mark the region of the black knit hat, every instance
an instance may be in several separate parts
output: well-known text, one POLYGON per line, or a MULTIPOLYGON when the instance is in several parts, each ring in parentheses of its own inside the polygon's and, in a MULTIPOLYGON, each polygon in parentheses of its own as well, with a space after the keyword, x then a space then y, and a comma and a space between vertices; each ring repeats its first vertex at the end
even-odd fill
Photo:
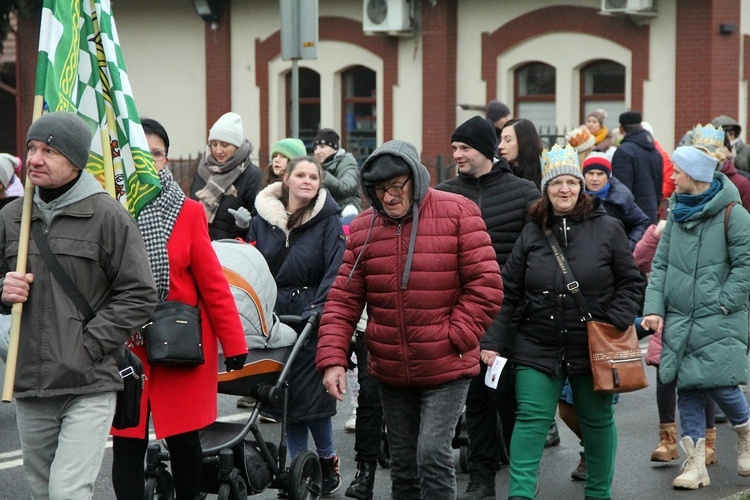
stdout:
POLYGON ((408 163, 401 157, 389 154, 383 154, 376 157, 365 166, 361 173, 364 186, 373 186, 379 183, 404 175, 408 175, 412 174, 412 170, 408 163))
POLYGON ((313 147, 319 144, 328 146, 336 150, 340 149, 339 148, 339 135, 332 129, 328 128, 324 128, 319 131, 316 136, 313 143, 313 147))
POLYGON ((93 135, 85 121, 74 112, 58 111, 43 115, 33 122, 27 133, 27 143, 32 140, 40 141, 57 150, 79 169, 85 169, 87 164, 93 135))
POLYGON ((471 118, 459 126, 454 132, 451 138, 451 142, 462 142, 475 149, 491 160, 498 154, 497 148, 498 144, 497 133, 493 123, 492 122, 477 115, 471 118))
POLYGON ((642 123, 642 116, 640 112, 630 110, 632 111, 627 111, 621 114, 619 118, 619 123, 622 125, 634 125, 642 123))

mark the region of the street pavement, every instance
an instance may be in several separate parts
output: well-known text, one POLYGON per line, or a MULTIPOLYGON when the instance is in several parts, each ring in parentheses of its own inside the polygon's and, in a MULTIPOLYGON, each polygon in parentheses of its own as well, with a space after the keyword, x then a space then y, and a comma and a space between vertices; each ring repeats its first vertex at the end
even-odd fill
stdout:
MULTIPOLYGON (((671 481, 680 472, 681 460, 667 464, 649 462, 650 455, 658 440, 658 421, 655 400, 655 369, 647 367, 650 387, 636 393, 622 395, 616 408, 619 442, 612 498, 648 500, 665 499, 713 500, 727 497, 750 489, 750 478, 742 478, 736 472, 735 434, 727 424, 718 424, 717 452, 719 463, 708 468, 712 483, 710 487, 694 491, 676 491, 671 488, 671 481)), ((561 445, 545 450, 540 470, 540 491, 537 499, 583 499, 583 483, 571 481, 570 473, 578 463, 580 447, 575 437, 558 419, 561 435, 561 445)), ((15 422, 14 404, 0 404, 0 500, 31 498, 22 474, 18 437, 15 422)), ((333 424, 336 447, 341 459, 342 489, 329 498, 344 499, 344 491, 353 478, 356 470, 353 460, 354 434, 345 432, 344 423, 350 414, 350 401, 341 403, 333 424)), ((110 483, 111 448, 108 448, 97 482, 94 498, 106 500, 115 498, 110 483)), ((250 414, 245 410, 236 408, 234 397, 220 396, 220 418, 243 421, 250 414)), ((378 468, 374 500, 390 499, 390 481, 388 469, 378 468)), ((497 499, 508 498, 508 467, 503 465, 497 476, 497 499)), ((278 440, 279 424, 261 424, 261 431, 266 439, 278 440)), ((458 472, 457 479, 459 493, 464 491, 468 482, 468 474, 458 472)), ((276 499, 276 490, 267 490, 253 498, 264 499, 276 499)), ((459 462, 459 452, 455 451, 457 467, 459 462)), ((5 367, 0 362, 0 377, 5 367)))

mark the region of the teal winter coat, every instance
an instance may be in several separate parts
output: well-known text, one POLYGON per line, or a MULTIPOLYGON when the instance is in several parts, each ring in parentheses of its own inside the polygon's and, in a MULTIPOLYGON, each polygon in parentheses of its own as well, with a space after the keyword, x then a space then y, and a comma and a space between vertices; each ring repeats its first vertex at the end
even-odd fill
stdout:
MULTIPOLYGON (((722 188, 705 206, 701 212, 694 214, 680 224, 670 216, 654 258, 651 279, 646 292, 644 315, 655 314, 664 318, 663 345, 658 372, 663 383, 668 383, 676 379, 678 389, 693 390, 734 386, 747 382, 748 300, 750 293, 750 216, 740 203, 739 192, 726 176, 717 172, 713 177, 722 183, 722 188), (725 208, 731 202, 736 202, 730 213, 730 218, 725 232, 725 208)), ((673 194, 669 205, 674 206, 677 197, 673 194)))

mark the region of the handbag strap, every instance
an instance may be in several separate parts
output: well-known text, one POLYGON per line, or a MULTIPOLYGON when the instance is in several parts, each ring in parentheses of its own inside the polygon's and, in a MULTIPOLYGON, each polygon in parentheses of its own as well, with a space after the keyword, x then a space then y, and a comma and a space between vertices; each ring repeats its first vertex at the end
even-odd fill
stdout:
POLYGON ((593 318, 580 292, 580 286, 573 275, 569 267, 567 260, 558 245, 556 238, 551 230, 547 228, 545 235, 550 245, 556 260, 562 271, 564 280, 566 283, 566 287, 572 295, 580 312, 582 321, 589 321, 593 318))
MULTIPOLYGON (((40 222, 38 220, 31 223, 31 230, 33 238, 40 253, 43 259, 50 271, 79 311, 84 315, 84 324, 88 323, 95 317, 95 313, 85 298, 71 278, 63 268, 52 251, 48 243, 40 222)), ((126 378, 130 373, 125 373, 128 369, 132 372, 130 364, 119 350, 114 350, 112 355, 116 362, 122 378, 126 378)))

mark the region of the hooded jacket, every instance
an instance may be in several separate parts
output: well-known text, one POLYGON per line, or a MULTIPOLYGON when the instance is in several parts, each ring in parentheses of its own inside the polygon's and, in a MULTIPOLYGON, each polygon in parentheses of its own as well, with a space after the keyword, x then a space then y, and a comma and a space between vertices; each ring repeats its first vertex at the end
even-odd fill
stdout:
POLYGON ((351 336, 366 304, 369 320, 365 331, 370 373, 381 382, 398 387, 433 387, 456 379, 475 376, 479 371, 479 340, 499 310, 503 295, 496 256, 477 205, 462 196, 429 189, 429 172, 420 162, 416 149, 409 143, 393 140, 378 148, 362 165, 360 181, 371 207, 352 221, 343 264, 329 294, 321 324, 317 364, 319 372, 334 366, 346 367, 351 336), (408 213, 401 219, 392 219, 385 213, 379 200, 366 190, 363 174, 377 166, 376 161, 380 155, 395 155, 410 166, 413 180, 413 202, 408 213))
POLYGON ((649 219, 637 205, 631 192, 613 176, 609 180, 610 188, 606 198, 602 200, 602 204, 608 215, 614 217, 622 222, 632 251, 638 242, 643 236, 650 223, 649 219))
MULTIPOLYGON (((644 315, 655 314, 664 318, 659 375, 664 384, 676 379, 678 389, 697 390, 738 385, 747 382, 748 298, 750 294, 750 216, 741 206, 733 206, 726 228, 724 222, 726 205, 739 201, 738 189, 722 174, 716 171, 713 178, 721 181, 723 187, 699 212, 692 215, 684 222, 676 223, 671 215, 662 234, 654 259, 644 307, 644 315)), ((674 194, 669 204, 673 207, 677 199, 674 194)))
POLYGON ((659 206, 662 200, 663 178, 663 161, 661 155, 655 146, 653 138, 649 132, 644 129, 638 129, 627 134, 615 152, 612 159, 612 174, 632 192, 636 203, 649 218, 650 223, 657 223, 659 206))
POLYGON ((358 212, 361 211, 362 207, 359 185, 359 167, 354 157, 351 153, 347 153, 344 149, 340 149, 325 162, 322 166, 326 173, 324 177, 324 183, 326 188, 334 199, 342 209, 349 205, 355 206, 358 212))
POLYGON ((737 128, 737 136, 732 142, 732 148, 733 162, 737 169, 746 172, 750 171, 750 149, 739 136, 742 130, 741 126, 737 121, 730 117, 725 115, 721 115, 713 119, 711 123, 716 127, 720 126, 724 128, 731 126, 737 128))
POLYGON ((722 164, 719 170, 722 173, 737 187, 740 195, 742 205, 746 210, 750 210, 750 180, 739 173, 732 160, 733 159, 727 158, 722 164))
MULTIPOLYGON (((124 349, 125 342, 141 326, 147 322, 157 303, 157 294, 146 251, 135 221, 120 204, 105 192, 90 173, 83 171, 80 178, 70 190, 50 203, 45 203, 35 194, 32 210, 32 223, 43 223, 49 247, 94 311, 96 316, 88 323, 49 270, 32 238, 29 242, 27 271, 35 275, 28 299, 23 309, 14 396, 18 398, 89 394, 121 390, 123 383, 111 354, 118 349, 124 349)), ((0 213, 0 291, 7 272, 17 267, 20 226, 23 198, 8 204, 0 213)), ((1 310, 7 314, 10 309, 3 305, 1 310)))

